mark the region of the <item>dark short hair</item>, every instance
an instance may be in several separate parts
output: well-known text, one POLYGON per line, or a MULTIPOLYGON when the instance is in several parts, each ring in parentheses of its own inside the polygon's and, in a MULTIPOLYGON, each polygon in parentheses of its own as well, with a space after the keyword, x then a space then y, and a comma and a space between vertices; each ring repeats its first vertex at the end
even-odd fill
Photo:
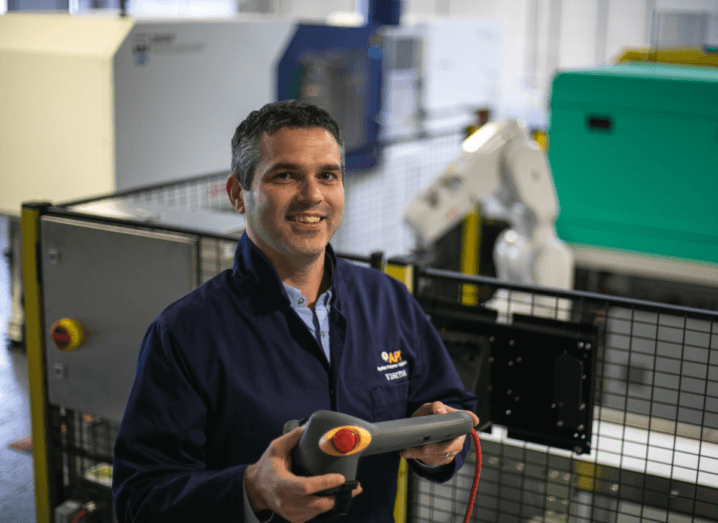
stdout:
POLYGON ((260 161, 259 146, 259 141, 264 133, 270 135, 279 129, 285 127, 318 127, 326 129, 333 135, 338 145, 341 159, 341 169, 343 175, 345 168, 345 155, 344 144, 338 124, 327 111, 315 105, 306 102, 295 100, 285 100, 267 104, 260 109, 251 112, 243 122, 238 126, 232 139, 232 156, 231 169, 244 189, 250 189, 256 168, 260 161))

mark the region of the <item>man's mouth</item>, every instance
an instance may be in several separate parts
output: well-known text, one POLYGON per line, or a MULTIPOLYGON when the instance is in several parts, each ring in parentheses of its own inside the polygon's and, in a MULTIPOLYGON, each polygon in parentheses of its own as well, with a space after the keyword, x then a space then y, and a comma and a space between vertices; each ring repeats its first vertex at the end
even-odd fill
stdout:
POLYGON ((311 224, 315 224, 320 222, 324 217, 313 215, 295 215, 287 217, 289 220, 301 223, 311 224))

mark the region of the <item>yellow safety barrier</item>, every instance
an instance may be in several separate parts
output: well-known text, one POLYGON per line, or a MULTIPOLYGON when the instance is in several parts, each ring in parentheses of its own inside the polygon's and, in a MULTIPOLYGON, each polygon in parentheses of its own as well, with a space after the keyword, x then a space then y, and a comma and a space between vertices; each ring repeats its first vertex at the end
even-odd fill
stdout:
POLYGON ((40 208, 23 205, 21 217, 21 237, 23 268, 24 300, 26 328, 25 336, 29 375, 35 487, 36 519, 38 523, 51 523, 49 473, 48 469, 47 420, 44 353, 43 348, 43 330, 40 282, 37 277, 38 273, 37 245, 39 241, 40 208))

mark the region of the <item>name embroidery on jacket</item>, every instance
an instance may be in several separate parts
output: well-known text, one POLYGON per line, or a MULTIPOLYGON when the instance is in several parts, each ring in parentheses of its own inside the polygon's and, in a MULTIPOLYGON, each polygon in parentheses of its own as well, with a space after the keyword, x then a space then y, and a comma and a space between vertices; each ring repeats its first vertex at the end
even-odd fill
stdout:
MULTIPOLYGON (((388 364, 377 367, 378 372, 397 369, 406 366, 408 362, 402 360, 401 351, 390 352, 381 352, 381 359, 388 364)), ((404 369, 403 369, 392 372, 386 373, 385 376, 388 381, 404 378, 408 377, 408 372, 404 369)))

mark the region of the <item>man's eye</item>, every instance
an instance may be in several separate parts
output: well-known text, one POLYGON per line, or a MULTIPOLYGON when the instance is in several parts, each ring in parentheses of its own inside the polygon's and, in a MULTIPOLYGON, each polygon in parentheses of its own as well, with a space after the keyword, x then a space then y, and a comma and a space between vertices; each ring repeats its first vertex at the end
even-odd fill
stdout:
POLYGON ((292 175, 288 172, 283 172, 275 175, 275 179, 286 180, 290 179, 292 175))
POLYGON ((325 180, 333 180, 338 178, 336 173, 330 172, 326 172, 321 174, 321 178, 325 180))

